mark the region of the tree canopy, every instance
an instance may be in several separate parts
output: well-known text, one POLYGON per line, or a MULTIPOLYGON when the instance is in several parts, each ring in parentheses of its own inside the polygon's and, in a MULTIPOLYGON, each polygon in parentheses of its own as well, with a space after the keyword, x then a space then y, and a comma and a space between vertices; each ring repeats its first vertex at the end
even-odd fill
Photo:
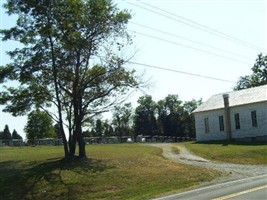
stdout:
POLYGON ((10 133, 9 126, 7 125, 5 125, 5 127, 3 131, 0 131, 0 140, 2 140, 9 144, 12 144, 12 140, 15 139, 23 139, 17 132, 15 129, 13 130, 12 134, 10 133))
POLYGON ((7 125, 5 125, 5 127, 3 131, 4 132, 0 132, 0 140, 11 141, 12 139, 11 132, 10 134, 9 126, 7 125))
POLYGON ((198 107, 197 106, 201 104, 202 100, 197 101, 195 100, 183 102, 179 99, 178 95, 169 95, 163 99, 155 102, 150 95, 146 95, 139 98, 138 103, 139 105, 136 107, 134 115, 134 122, 133 127, 135 135, 156 136, 184 137, 191 138, 195 138, 195 124, 194 117, 191 112, 198 107))
POLYGON ((114 127, 115 131, 115 134, 119 136, 129 136, 132 134, 131 125, 132 127, 133 109, 131 103, 125 103, 127 104, 117 106, 114 108, 113 115, 112 123, 114 127))
POLYGON ((50 116, 45 112, 38 109, 36 111, 32 111, 28 116, 28 120, 24 130, 26 132, 26 136, 29 141, 33 143, 36 139, 51 138, 55 138, 56 136, 55 128, 54 128, 52 120, 50 116))
POLYGON ((192 113, 202 102, 202 100, 181 101, 177 95, 169 95, 163 99, 156 102, 153 100, 152 96, 146 95, 139 98, 137 107, 133 110, 131 103, 127 103, 119 106, 116 106, 113 112, 112 118, 108 120, 106 118, 105 120, 98 116, 88 124, 89 126, 88 130, 83 133, 86 137, 103 137, 116 136, 120 139, 126 136, 131 137, 135 137, 139 135, 147 136, 151 137, 156 136, 164 136, 163 138, 169 137, 178 138, 185 138, 190 139, 195 138, 195 120, 192 113))
POLYGON ((240 77, 234 89, 235 90, 240 90, 253 87, 257 87, 258 86, 267 84, 267 55, 259 54, 253 67, 252 68, 252 73, 253 74, 240 77))
POLYGON ((184 132, 181 123, 181 117, 183 113, 182 101, 179 100, 178 95, 169 95, 164 99, 159 101, 158 104, 158 109, 159 123, 162 128, 163 132, 165 135, 176 136, 183 136, 182 132, 184 132))
POLYGON ((21 42, 24 47, 8 52, 12 62, 0 68, 0 78, 1 84, 9 80, 19 82, 17 87, 8 87, 0 93, 1 104, 5 105, 4 111, 17 115, 24 115, 29 112, 35 107, 50 112, 52 106, 57 109, 57 113, 50 113, 59 126, 64 145, 65 158, 74 159, 77 141, 79 146, 79 158, 86 158, 85 145, 83 140, 82 127, 90 117, 106 110, 118 101, 118 97, 122 97, 131 88, 139 86, 140 81, 135 72, 125 68, 126 59, 118 56, 120 51, 131 43, 129 36, 126 31, 126 25, 131 16, 127 10, 120 11, 110 0, 77 0, 73 1, 65 0, 52 1, 48 0, 41 1, 31 0, 26 1, 18 0, 8 0, 4 5, 9 15, 15 14, 19 16, 15 27, 0 31, 4 41, 12 39, 21 42), (66 125, 69 137, 68 146, 65 131, 66 125))
POLYGON ((156 119, 155 113, 156 115, 156 102, 153 101, 152 96, 147 95, 139 98, 138 102, 139 104, 135 110, 134 122, 134 126, 135 134, 138 135, 158 135, 158 131, 156 119))
POLYGON ((14 129, 12 133, 12 139, 24 139, 20 136, 22 135, 19 135, 15 129, 14 129))

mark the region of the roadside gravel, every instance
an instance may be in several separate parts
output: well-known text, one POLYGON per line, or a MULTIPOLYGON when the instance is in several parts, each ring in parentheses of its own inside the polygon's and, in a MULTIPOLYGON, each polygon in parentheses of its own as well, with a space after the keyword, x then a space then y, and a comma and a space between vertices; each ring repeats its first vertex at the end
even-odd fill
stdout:
POLYGON ((148 144, 151 146, 157 147, 162 149, 163 151, 163 155, 166 159, 167 158, 176 162, 199 166, 201 167, 213 169, 218 170, 224 173, 224 176, 221 177, 213 181, 208 183, 204 183, 203 185, 206 185, 239 179, 267 174, 267 166, 263 165, 251 165, 237 164, 218 162, 207 160, 201 157, 194 155, 181 144, 179 145, 175 144, 175 145, 167 143, 161 143, 159 144, 148 144), (177 154, 172 151, 172 147, 176 147, 180 150, 180 154, 177 154))

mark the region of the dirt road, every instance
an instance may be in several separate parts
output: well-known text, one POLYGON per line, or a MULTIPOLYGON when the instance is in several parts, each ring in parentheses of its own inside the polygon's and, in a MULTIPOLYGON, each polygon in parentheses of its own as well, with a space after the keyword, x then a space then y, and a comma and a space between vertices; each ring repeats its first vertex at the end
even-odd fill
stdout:
POLYGON ((252 165, 234 164, 228 163, 218 162, 207 160, 198 156, 195 155, 188 150, 181 144, 160 143, 158 144, 148 144, 151 146, 157 147, 162 149, 163 151, 163 155, 166 159, 167 158, 176 162, 188 164, 192 165, 196 165, 202 167, 209 168, 221 171, 226 175, 224 176, 219 178, 208 184, 212 184, 215 182, 217 183, 249 177, 260 175, 267 174, 267 167, 263 165, 252 165), (180 150, 180 154, 177 154, 172 151, 172 147, 176 147, 180 150))

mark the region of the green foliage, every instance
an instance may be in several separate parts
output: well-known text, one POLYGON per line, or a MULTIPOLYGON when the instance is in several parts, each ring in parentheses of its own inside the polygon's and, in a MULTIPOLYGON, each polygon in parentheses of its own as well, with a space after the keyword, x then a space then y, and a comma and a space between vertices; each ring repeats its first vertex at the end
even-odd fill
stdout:
POLYGON ((26 135, 27 139, 33 142, 37 139, 48 138, 55 138, 56 136, 55 130, 53 126, 51 117, 44 111, 40 111, 38 108, 36 111, 32 111, 28 116, 28 120, 24 130, 26 133, 26 135))
POLYGON ((123 47, 132 43, 126 31, 126 25, 131 16, 127 11, 121 11, 109 0, 80 0, 38 1, 32 0, 26 1, 8 0, 4 5, 10 15, 15 14, 19 15, 16 25, 12 28, 0 31, 4 41, 11 39, 16 40, 23 44, 23 48, 18 48, 13 51, 7 52, 13 62, 0 68, 0 83, 15 80, 19 82, 19 86, 15 88, 8 87, 0 93, 0 104, 5 105, 4 111, 9 112, 16 116, 28 114, 33 106, 48 110, 53 104, 58 109, 55 117, 60 129, 64 144, 65 156, 69 154, 72 158, 75 152, 76 142, 80 145, 81 157, 85 157, 84 143, 82 136, 82 126, 92 116, 105 111, 114 105, 117 97, 123 97, 131 88, 139 86, 140 82, 135 72, 124 68, 125 60, 118 56, 123 47), (67 140, 64 131, 63 124, 67 124, 70 145, 67 145, 67 140))
POLYGON ((59 124, 57 122, 56 125, 55 123, 53 127, 56 135, 56 138, 60 139, 61 138, 62 140, 62 135, 59 124))
POLYGON ((83 132, 84 137, 103 137, 114 136, 115 134, 111 125, 108 120, 103 121, 100 119, 95 119, 97 120, 90 122, 91 130, 89 129, 83 132))
POLYGON ((10 141, 12 138, 11 133, 10 133, 8 125, 5 125, 5 127, 3 131, 4 132, 0 132, 0 140, 10 141))
POLYGON ((240 90, 248 88, 255 87, 267 84, 267 55, 265 56, 261 54, 259 54, 257 60, 256 58, 256 62, 252 68, 252 75, 248 75, 241 77, 240 78, 235 87, 234 90, 240 90))
POLYGON ((131 103, 127 103, 121 106, 115 106, 113 113, 113 118, 112 123, 114 127, 115 130, 115 134, 118 136, 128 136, 132 135, 132 129, 133 113, 133 109, 131 103))
POLYGON ((157 103, 153 101, 151 96, 145 96, 141 97, 138 101, 139 105, 136 109, 135 112, 134 120, 135 134, 150 135, 157 135, 177 137, 186 137, 195 138, 195 126, 194 117, 191 112, 198 107, 197 106, 201 104, 201 100, 197 101, 196 100, 188 101, 183 103, 178 97, 177 95, 169 95, 164 99, 157 102, 157 103))
POLYGON ((120 106, 116 106, 113 112, 112 121, 111 125, 107 120, 104 121, 100 119, 95 120, 90 122, 91 129, 89 129, 83 133, 86 137, 117 136, 134 136, 141 135, 152 136, 156 135, 161 136, 167 136, 180 137, 195 138, 195 122, 194 117, 192 113, 202 102, 202 100, 194 100, 183 102, 179 99, 177 95, 169 95, 165 98, 157 102, 153 101, 152 96, 146 96, 140 97, 138 101, 139 104, 134 111, 130 103, 125 104, 120 106))
POLYGON ((108 120, 105 120, 103 127, 104 125, 104 136, 113 136, 114 135, 114 131, 112 126, 109 124, 108 120))
POLYGON ((10 144, 10 145, 12 144, 12 140, 15 139, 23 139, 17 132, 15 129, 13 130, 12 134, 10 133, 8 125, 5 125, 5 126, 4 130, 0 132, 0 140, 2 140, 6 143, 4 144, 10 144))
POLYGON ((195 138, 196 136, 195 123, 195 119, 193 114, 192 113, 198 106, 202 104, 202 99, 198 100, 198 101, 194 99, 193 100, 184 102, 183 106, 184 110, 183 115, 183 119, 184 135, 189 137, 191 138, 195 138))
POLYGON ((182 120, 183 110, 182 103, 183 102, 178 99, 178 95, 169 95, 163 100, 159 101, 158 106, 159 123, 163 129, 163 134, 166 136, 180 136, 180 137, 184 136, 184 132, 182 124, 182 120))
POLYGON ((17 133, 18 132, 14 129, 12 133, 12 139, 24 139, 17 133))
POLYGON ((104 130, 102 129, 104 129, 102 125, 102 123, 100 119, 97 119, 96 122, 96 126, 95 130, 97 135, 101 137, 103 134, 104 136, 104 130))
POLYGON ((148 135, 152 136, 154 135, 158 135, 158 130, 156 116, 155 118, 156 110, 156 103, 153 101, 151 96, 147 95, 146 96, 140 97, 138 101, 139 104, 135 110, 134 123, 135 135, 148 135))

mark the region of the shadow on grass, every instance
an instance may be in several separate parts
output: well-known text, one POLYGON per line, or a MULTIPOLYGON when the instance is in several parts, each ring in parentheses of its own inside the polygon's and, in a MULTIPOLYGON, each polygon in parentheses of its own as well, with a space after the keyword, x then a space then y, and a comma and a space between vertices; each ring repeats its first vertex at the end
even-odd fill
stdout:
MULTIPOLYGON (((102 172, 109 168, 102 162, 98 160, 81 161, 77 160, 73 161, 65 161, 58 158, 56 159, 49 159, 43 162, 34 162, 10 161, 0 162, 0 199, 10 200, 15 199, 75 199, 79 198, 79 192, 75 191, 76 186, 77 182, 68 181, 67 182, 68 178, 73 178, 74 175, 81 176, 90 176, 90 174, 98 172, 102 172), (70 177, 65 177, 67 172, 70 177), (73 175, 69 175, 70 171, 73 175)), ((90 183, 86 184, 87 190, 91 191, 90 190, 90 183)))
POLYGON ((216 144, 224 146, 233 145, 241 145, 252 146, 256 146, 267 145, 267 141, 249 141, 251 142, 247 141, 230 141, 221 140, 217 141, 213 141, 199 142, 194 142, 191 144, 208 144, 206 145, 212 144, 216 144))

